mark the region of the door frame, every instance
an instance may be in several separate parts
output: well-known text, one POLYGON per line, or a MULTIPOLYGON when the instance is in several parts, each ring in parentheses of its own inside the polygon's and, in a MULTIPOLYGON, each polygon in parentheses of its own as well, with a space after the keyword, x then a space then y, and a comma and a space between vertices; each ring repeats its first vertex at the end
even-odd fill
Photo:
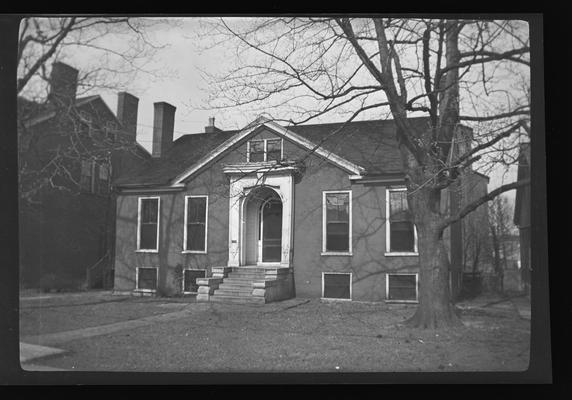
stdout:
POLYGON ((294 181, 291 170, 281 170, 265 175, 261 173, 260 177, 256 174, 244 176, 244 174, 239 175, 230 174, 229 201, 228 267, 238 267, 245 264, 244 236, 245 230, 245 204, 250 192, 262 186, 268 186, 276 192, 282 202, 283 209, 282 222, 282 249, 280 267, 291 267, 291 262, 293 234, 294 181))
MULTIPOLYGON (((264 213, 263 211, 266 204, 272 202, 272 201, 279 202, 281 207, 281 219, 282 217, 283 209, 283 205, 279 195, 274 191, 275 196, 270 196, 262 202, 259 208, 258 213, 258 235, 259 239, 256 241, 257 245, 257 265, 262 266, 279 265, 281 261, 275 261, 267 262, 263 261, 264 231, 264 213)), ((281 232, 281 248, 283 240, 282 233, 284 232, 281 232)))

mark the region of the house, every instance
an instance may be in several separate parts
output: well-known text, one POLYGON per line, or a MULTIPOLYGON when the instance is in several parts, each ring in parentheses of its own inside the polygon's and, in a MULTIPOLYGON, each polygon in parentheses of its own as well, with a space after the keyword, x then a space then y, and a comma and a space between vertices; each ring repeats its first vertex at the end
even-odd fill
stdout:
MULTIPOLYGON (((454 222, 445 234, 446 241, 449 245, 451 268, 451 280, 450 284, 452 298, 457 300, 471 293, 475 294, 483 290, 483 278, 487 281, 491 281, 492 271, 492 245, 489 231, 490 227, 487 207, 481 206, 459 221, 454 222)), ((446 204, 445 208, 452 213, 458 212, 462 207, 473 199, 482 197, 487 194, 487 188, 489 181, 489 177, 479 172, 472 170, 467 170, 462 177, 445 191, 444 200, 446 204)), ((460 149, 460 153, 464 153, 467 149, 460 149)), ((485 282, 484 288, 491 287, 485 282)))
POLYGON ((113 281, 111 266, 115 229, 115 197, 111 190, 111 180, 151 155, 136 143, 137 107, 138 99, 128 93, 119 93, 117 115, 113 113, 99 95, 77 97, 78 70, 64 63, 57 62, 52 65, 47 101, 37 102, 18 96, 18 121, 20 184, 19 220, 20 230, 20 280, 22 288, 71 289, 84 286, 87 278, 89 286, 111 286, 113 281), (44 171, 44 180, 37 179, 37 171, 44 171))
MULTIPOLYGON (((173 141, 175 107, 163 102, 155 104, 152 158, 142 167, 120 177, 113 183, 117 191, 115 273, 114 293, 123 294, 174 296, 197 293, 197 301, 269 302, 297 296, 301 297, 363 301, 418 302, 418 267, 417 235, 408 210, 401 157, 395 137, 395 123, 389 120, 285 126, 261 117, 242 130, 225 131, 215 127, 213 117, 203 133, 184 135, 173 141)), ((419 130, 428 129, 428 119, 414 118, 410 121, 419 130)))
MULTIPOLYGON (((522 282, 526 293, 530 294, 530 277, 532 269, 531 260, 530 224, 531 218, 531 191, 530 184, 517 188, 515 200, 514 223, 518 228, 519 232, 520 248, 520 266, 522 282)), ((530 179, 530 167, 531 163, 530 142, 524 142, 520 144, 518 162, 517 179, 518 181, 530 179)))

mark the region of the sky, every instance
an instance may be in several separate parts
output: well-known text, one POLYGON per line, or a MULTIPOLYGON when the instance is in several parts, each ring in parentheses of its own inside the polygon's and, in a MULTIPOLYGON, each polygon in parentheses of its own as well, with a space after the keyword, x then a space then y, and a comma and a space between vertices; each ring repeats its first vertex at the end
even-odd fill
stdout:
MULTIPOLYGON (((174 134, 174 140, 184 134, 200 133, 208 123, 209 117, 214 117, 216 126, 224 130, 239 129, 253 120, 256 116, 229 110, 201 109, 197 107, 206 102, 209 88, 201 74, 201 70, 212 72, 221 71, 221 67, 235 55, 231 48, 223 46, 213 50, 205 50, 207 42, 196 34, 200 31, 198 18, 176 19, 176 24, 160 24, 149 31, 149 37, 154 43, 166 46, 157 52, 147 67, 160 71, 159 76, 153 76, 139 73, 130 84, 127 91, 139 98, 137 140, 146 149, 151 150, 153 117, 153 102, 166 102, 176 106, 174 134)), ((516 168, 512 167, 508 172, 500 168, 489 174, 491 178, 489 190, 516 179, 516 168)), ((78 69, 89 68, 91 57, 90 52, 67 53, 65 61, 78 69)), ((100 94, 114 113, 117 106, 117 91, 100 89, 88 94, 100 94)), ((514 200, 514 190, 509 193, 510 200, 514 200)))

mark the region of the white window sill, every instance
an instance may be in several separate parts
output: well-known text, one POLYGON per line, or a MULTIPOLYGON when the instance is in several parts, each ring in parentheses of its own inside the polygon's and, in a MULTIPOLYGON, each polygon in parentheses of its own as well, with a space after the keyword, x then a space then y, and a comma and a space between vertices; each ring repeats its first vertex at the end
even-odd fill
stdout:
POLYGON ((384 256, 388 257, 399 256, 419 256, 419 253, 417 252, 388 252, 384 253, 384 256))
POLYGON ((135 252, 140 253, 156 253, 160 252, 158 250, 148 249, 139 249, 135 250, 135 252))
POLYGON ((138 293, 156 293, 156 289, 135 289, 134 291, 138 293))
POLYGON ((393 303, 398 304, 396 303, 414 304, 418 304, 418 300, 387 300, 386 298, 385 302, 388 303, 393 303))
POLYGON ((207 254, 207 251, 189 250, 184 250, 180 252, 183 254, 207 254))
POLYGON ((352 301, 352 299, 338 298, 329 298, 321 297, 321 300, 324 301, 332 301, 334 302, 341 301, 345 302, 352 301))
POLYGON ((321 252, 321 256, 353 256, 353 253, 351 252, 321 252))

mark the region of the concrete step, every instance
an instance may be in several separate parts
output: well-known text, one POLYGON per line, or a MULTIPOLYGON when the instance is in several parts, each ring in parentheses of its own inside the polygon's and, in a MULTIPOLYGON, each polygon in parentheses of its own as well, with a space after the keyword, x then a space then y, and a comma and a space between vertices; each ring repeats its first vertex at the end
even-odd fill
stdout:
POLYGON ((230 282, 237 283, 249 283, 255 281, 265 281, 265 277, 260 278, 240 277, 227 277, 222 281, 225 283, 232 283, 230 282))
POLYGON ((262 277, 266 275, 266 272, 255 272, 243 271, 239 271, 237 272, 229 272, 227 276, 262 276, 262 277))
POLYGON ((252 290, 252 284, 250 283, 239 284, 235 283, 229 283, 223 282, 225 283, 220 284, 218 288, 218 289, 237 290, 252 290))
POLYGON ((214 294, 210 298, 210 302, 228 303, 243 304, 264 304, 265 302, 264 298, 248 297, 244 297, 224 295, 218 295, 214 294))
POLYGON ((220 296, 230 296, 243 297, 247 297, 252 296, 252 290, 243 290, 223 289, 218 289, 216 290, 215 290, 213 295, 220 296))

